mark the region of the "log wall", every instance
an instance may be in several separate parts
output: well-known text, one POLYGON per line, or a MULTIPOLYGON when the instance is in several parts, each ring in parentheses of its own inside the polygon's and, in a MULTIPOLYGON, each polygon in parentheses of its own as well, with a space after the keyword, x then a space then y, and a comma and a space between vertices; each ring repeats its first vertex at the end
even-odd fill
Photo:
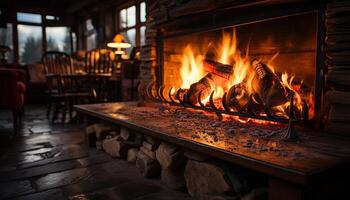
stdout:
POLYGON ((329 90, 326 95, 327 98, 325 103, 326 113, 328 117, 327 124, 327 129, 328 133, 345 135, 349 136, 350 130, 350 118, 349 114, 350 110, 350 39, 350 1, 335 1, 335 2, 328 4, 326 10, 326 36, 325 40, 326 46, 325 50, 326 54, 326 58, 325 63, 327 68, 326 83, 327 90, 329 90))

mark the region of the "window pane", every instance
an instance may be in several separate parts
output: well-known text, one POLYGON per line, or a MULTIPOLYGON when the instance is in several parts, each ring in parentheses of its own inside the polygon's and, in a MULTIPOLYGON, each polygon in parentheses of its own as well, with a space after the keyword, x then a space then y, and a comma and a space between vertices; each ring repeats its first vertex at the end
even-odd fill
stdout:
POLYGON ((17 25, 18 33, 19 50, 20 62, 23 63, 33 63, 37 62, 41 60, 42 52, 42 29, 40 26, 22 25, 17 25))
POLYGON ((73 52, 76 52, 77 50, 77 37, 75 32, 72 32, 72 38, 73 48, 73 52))
POLYGON ((92 20, 91 19, 87 19, 86 22, 86 30, 89 31, 93 31, 94 29, 94 25, 93 27, 92 20))
POLYGON ((143 1, 140 5, 140 20, 141 22, 145 22, 146 20, 146 3, 144 2, 143 1))
POLYGON ((6 27, 7 28, 0 28, 0 45, 6 46, 10 48, 11 50, 11 51, 7 53, 8 59, 7 57, 7 62, 10 63, 14 62, 13 61, 13 41, 12 34, 13 29, 12 28, 12 24, 8 23, 6 27))
POLYGON ((130 27, 135 26, 136 22, 136 7, 134 6, 130 6, 132 7, 127 8, 127 27, 130 27))
POLYGON ((46 15, 45 19, 46 17, 46 20, 55 20, 55 16, 50 15, 46 15))
POLYGON ((42 21, 41 15, 39 14, 26 13, 18 12, 17 15, 17 20, 21 22, 26 22, 37 23, 41 23, 42 21))
POLYGON ((141 26, 140 29, 140 44, 141 46, 145 45, 145 36, 146 26, 141 26))
POLYGON ((93 33, 87 36, 87 42, 86 40, 87 44, 87 49, 88 51, 93 49, 97 47, 97 37, 96 33, 93 33))
POLYGON ((50 51, 54 50, 69 53, 71 53, 71 42, 70 29, 67 27, 46 27, 46 34, 47 50, 50 51))
POLYGON ((127 40, 132 46, 136 46, 136 30, 134 27, 133 29, 127 30, 126 33, 127 37, 126 35, 127 40))
POLYGON ((120 11, 120 16, 119 14, 120 18, 119 16, 120 24, 120 26, 118 27, 122 28, 126 28, 127 25, 126 20, 127 20, 126 15, 126 9, 124 9, 120 11))

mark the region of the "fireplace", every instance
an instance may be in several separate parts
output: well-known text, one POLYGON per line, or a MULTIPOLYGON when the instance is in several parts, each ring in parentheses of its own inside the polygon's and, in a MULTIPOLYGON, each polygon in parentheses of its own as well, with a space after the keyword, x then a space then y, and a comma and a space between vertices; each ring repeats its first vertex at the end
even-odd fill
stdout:
POLYGON ((119 136, 100 138, 100 143, 109 142, 115 144, 111 152, 125 155, 130 145, 122 138, 145 136, 147 141, 140 146, 136 164, 145 175, 160 175, 166 185, 185 186, 191 195, 200 199, 229 199, 235 196, 239 199, 270 199, 296 199, 337 199, 336 195, 344 194, 349 164, 349 140, 328 136, 323 126, 325 117, 339 135, 338 130, 350 130, 344 121, 347 116, 339 110, 347 108, 349 96, 347 92, 348 78, 339 74, 346 72, 346 59, 336 60, 349 52, 345 45, 339 45, 339 41, 349 42, 349 38, 345 36, 350 30, 346 21, 350 3, 336 3, 326 4, 322 1, 292 0, 253 1, 171 0, 147 1, 146 45, 141 50, 142 61, 139 90, 142 101, 80 106, 76 107, 80 112, 113 124, 122 129, 119 136), (151 143, 157 147, 147 149, 151 143), (158 157, 157 152, 168 155, 158 157), (170 169, 170 164, 180 165, 170 169))
MULTIPOLYGON (((158 9, 154 7, 150 12, 153 22, 149 24, 149 30, 148 39, 156 48, 147 48, 143 51, 149 51, 151 55, 151 67, 153 75, 149 83, 142 84, 140 93, 143 98, 149 98, 163 102, 192 107, 214 112, 221 118, 223 113, 237 116, 239 121, 249 121, 254 118, 257 122, 268 121, 291 124, 291 120, 310 125, 319 114, 322 106, 324 87, 323 39, 324 35, 324 5, 318 2, 308 1, 291 1, 284 3, 277 1, 266 2, 262 1, 246 3, 224 3, 227 7, 213 10, 209 7, 205 9, 191 1, 174 4, 163 4, 160 0, 158 9), (162 12, 162 8, 166 11, 166 15, 162 12)), ((142 81, 147 82, 144 75, 142 81)))

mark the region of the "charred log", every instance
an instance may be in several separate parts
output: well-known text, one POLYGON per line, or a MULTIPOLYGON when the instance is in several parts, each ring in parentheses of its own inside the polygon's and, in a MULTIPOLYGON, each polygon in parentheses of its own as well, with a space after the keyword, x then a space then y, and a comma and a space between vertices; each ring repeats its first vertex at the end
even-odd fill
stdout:
POLYGON ((264 107, 269 109, 275 106, 281 105, 287 102, 288 98, 287 99, 288 94, 285 87, 284 88, 281 82, 281 81, 276 74, 274 74, 268 66, 259 61, 255 59, 254 59, 252 63, 253 69, 254 69, 256 74, 255 75, 252 82, 253 83, 252 87, 253 91, 259 98, 264 106, 264 107))
POLYGON ((205 59, 204 62, 204 69, 205 71, 216 75, 226 79, 229 80, 231 75, 233 72, 233 67, 230 65, 223 64, 209 59, 205 59))
POLYGON ((216 85, 215 84, 214 81, 214 75, 210 73, 209 73, 197 82, 191 85, 186 95, 187 95, 187 101, 193 105, 194 105, 198 103, 198 96, 201 91, 201 95, 200 99, 202 100, 209 96, 212 90, 212 86, 216 85))
POLYGON ((204 60, 204 69, 209 73, 197 82, 191 85, 186 95, 187 97, 187 102, 192 104, 193 105, 197 104, 198 102, 198 98, 200 92, 201 94, 200 100, 201 99, 202 100, 207 98, 210 94, 212 90, 212 88, 216 88, 218 86, 227 85, 227 82, 233 72, 233 67, 229 65, 227 65, 214 61, 208 59, 204 60))

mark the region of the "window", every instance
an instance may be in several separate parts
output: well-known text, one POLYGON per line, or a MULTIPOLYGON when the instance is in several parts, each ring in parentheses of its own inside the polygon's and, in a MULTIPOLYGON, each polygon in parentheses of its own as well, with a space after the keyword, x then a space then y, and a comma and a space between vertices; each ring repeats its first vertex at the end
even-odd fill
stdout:
POLYGON ((88 51, 93 49, 97 47, 97 35, 96 31, 94 27, 91 19, 87 19, 85 23, 86 35, 86 47, 88 51))
POLYGON ((53 21, 54 20, 59 21, 60 18, 57 16, 50 15, 46 15, 45 18, 47 20, 52 20, 53 21))
POLYGON ((64 52, 69 53, 71 53, 71 33, 70 28, 66 27, 46 27, 46 39, 47 51, 52 51, 52 50, 64 52))
POLYGON ((13 32, 12 25, 13 24, 7 23, 5 28, 0 28, 0 45, 6 46, 10 48, 11 50, 8 54, 8 63, 12 63, 13 61, 13 34, 12 36, 13 32))
MULTIPOLYGON (((142 2, 123 9, 119 10, 119 31, 130 44, 135 47, 136 46, 141 46, 145 44, 145 32, 146 26, 145 28, 146 16, 146 4, 144 1, 142 2)), ((131 51, 131 49, 127 49, 127 53, 131 51)))
POLYGON ((144 2, 140 3, 140 22, 146 22, 146 4, 147 3, 144 2))
POLYGON ((40 14, 25 13, 19 12, 17 14, 17 21, 21 22, 38 23, 38 24, 42 23, 42 19, 40 14))
POLYGON ((72 41, 73 47, 72 48, 73 52, 76 52, 77 50, 77 36, 75 32, 72 32, 72 41))
POLYGON ((19 24, 17 25, 18 33, 19 55, 21 64, 22 63, 33 63, 37 62, 41 60, 42 52, 42 27, 40 26, 36 26, 19 24))

